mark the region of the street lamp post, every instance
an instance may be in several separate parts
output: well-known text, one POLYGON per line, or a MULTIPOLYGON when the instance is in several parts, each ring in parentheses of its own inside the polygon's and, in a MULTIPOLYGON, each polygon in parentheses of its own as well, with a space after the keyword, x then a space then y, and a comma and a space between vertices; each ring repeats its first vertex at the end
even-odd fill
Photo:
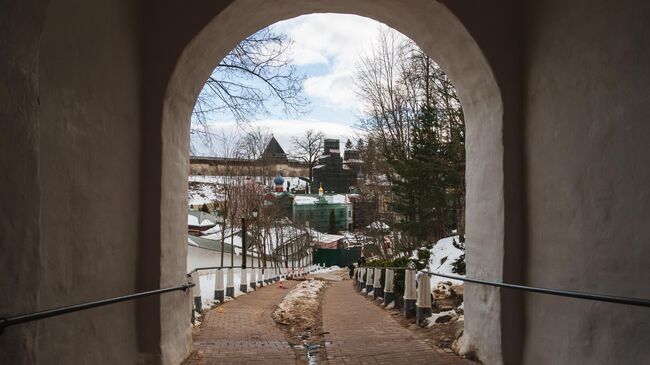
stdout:
POLYGON ((248 278, 246 266, 247 266, 247 252, 246 241, 247 236, 246 229, 246 218, 242 216, 241 221, 242 231, 241 229, 242 237, 242 259, 240 279, 240 291, 247 293, 247 282, 248 278))
MULTIPOLYGON (((246 292, 247 284, 246 285, 247 277, 246 269, 247 267, 247 222, 245 217, 241 217, 242 232, 242 254, 241 275, 241 279, 240 277, 241 282, 240 289, 242 292, 246 292)), ((253 219, 257 219, 258 213, 257 209, 254 209, 252 212, 253 219)))

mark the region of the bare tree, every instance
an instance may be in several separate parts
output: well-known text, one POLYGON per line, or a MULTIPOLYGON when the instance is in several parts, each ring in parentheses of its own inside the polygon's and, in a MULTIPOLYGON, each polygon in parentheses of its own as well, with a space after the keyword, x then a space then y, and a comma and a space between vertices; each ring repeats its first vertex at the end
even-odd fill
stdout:
POLYGON ((240 140, 238 146, 239 154, 244 158, 251 160, 256 160, 260 159, 272 135, 271 131, 266 128, 256 127, 249 130, 240 140))
MULTIPOLYGON (((220 266, 224 267, 224 262, 225 240, 228 227, 232 228, 235 224, 235 220, 231 212, 236 210, 237 201, 233 199, 235 190, 234 189, 238 182, 241 166, 234 164, 226 164, 220 177, 221 180, 216 182, 215 187, 215 192, 219 199, 219 213, 223 221, 220 237, 222 247, 220 259, 220 266)), ((241 136, 235 133, 228 133, 222 130, 217 136, 220 142, 218 145, 218 152, 220 157, 235 159, 240 157, 239 152, 239 147, 241 136)), ((231 252, 231 266, 233 264, 231 252)))
POLYGON ((215 135, 210 128, 209 119, 218 116, 244 124, 259 114, 269 112, 269 102, 279 106, 284 114, 304 114, 308 105, 308 101, 303 94, 304 75, 298 73, 290 55, 292 41, 284 34, 276 33, 270 28, 265 28, 241 41, 218 65, 206 82, 197 99, 194 109, 190 133, 207 146, 212 146, 215 135))
POLYGON ((366 189, 373 188, 373 192, 388 203, 390 210, 399 218, 397 224, 405 233, 408 229, 413 244, 420 244, 431 237, 440 238, 455 228, 462 236, 464 229, 464 124, 462 109, 454 88, 442 69, 412 41, 387 28, 382 28, 372 53, 364 57, 357 68, 355 78, 356 91, 364 105, 363 117, 358 125, 364 132, 367 143, 359 149, 365 162, 366 189), (433 191, 423 190, 423 186, 430 190, 436 190, 436 199, 433 205, 433 191), (391 190, 383 190, 386 177, 391 190), (429 184, 420 184, 419 180, 427 180, 429 184), (373 177, 383 177, 377 181, 373 181, 373 177), (430 231, 434 234, 425 237, 430 231))
POLYGON ((408 66, 409 46, 408 40, 389 28, 383 26, 380 31, 372 53, 363 57, 355 73, 355 84, 357 93, 364 106, 363 117, 359 122, 360 129, 364 131, 367 138, 374 138, 383 146, 391 146, 404 157, 408 156, 413 124, 419 111, 417 89, 409 76, 410 70, 408 66))
POLYGON ((309 171, 309 180, 312 181, 312 176, 313 174, 312 169, 317 164, 318 157, 322 154, 324 134, 320 131, 317 132, 309 128, 302 137, 293 137, 292 141, 294 152, 293 157, 298 159, 308 165, 309 171))
POLYGON ((256 127, 249 130, 240 141, 239 146, 238 146, 240 155, 244 158, 254 162, 248 165, 248 176, 253 176, 262 180, 257 182, 264 184, 267 184, 271 174, 270 168, 272 161, 264 160, 264 152, 269 142, 273 135, 269 129, 260 127, 256 127))

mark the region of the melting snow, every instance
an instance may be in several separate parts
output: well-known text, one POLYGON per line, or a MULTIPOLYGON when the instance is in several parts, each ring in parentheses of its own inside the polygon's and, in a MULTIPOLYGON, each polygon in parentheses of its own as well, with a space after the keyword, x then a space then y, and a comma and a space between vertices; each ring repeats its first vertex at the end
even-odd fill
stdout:
MULTIPOLYGON (((443 274, 447 274, 461 276, 465 276, 453 272, 453 268, 452 264, 465 252, 457 248, 452 244, 454 239, 457 243, 459 240, 459 236, 453 236, 440 239, 430 250, 431 254, 428 266, 431 271, 443 274)), ((462 281, 433 276, 431 276, 431 289, 436 288, 440 282, 446 281, 450 281, 455 285, 464 283, 462 281)))
POLYGON ((326 285, 326 281, 314 280, 308 280, 300 283, 287 294, 272 315, 276 322, 287 325, 313 326, 315 324, 316 316, 320 302, 318 297, 321 291, 326 285))

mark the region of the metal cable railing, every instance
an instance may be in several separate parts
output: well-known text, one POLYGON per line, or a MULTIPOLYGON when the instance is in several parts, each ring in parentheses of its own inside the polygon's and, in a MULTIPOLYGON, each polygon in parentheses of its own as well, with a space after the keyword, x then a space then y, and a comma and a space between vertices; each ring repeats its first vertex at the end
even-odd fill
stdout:
MULTIPOLYGON (((188 276, 194 272, 199 271, 211 270, 230 269, 263 269, 273 271, 271 270, 284 269, 292 269, 291 267, 279 266, 247 266, 246 268, 242 268, 240 264, 239 266, 218 266, 202 267, 198 267, 188 272, 188 276)), ((300 266, 296 266, 295 269, 301 268, 300 266)), ((302 266, 305 267, 307 266, 302 266)))
POLYGON ((454 275, 437 273, 425 270, 417 270, 413 268, 403 267, 390 267, 368 266, 361 266, 367 268, 373 268, 397 270, 410 270, 419 271, 430 276, 435 276, 477 284, 516 290, 566 297, 604 302, 637 306, 650 308, 650 300, 646 299, 600 294, 545 288, 514 284, 477 279, 454 275))
POLYGON ((58 316, 65 314, 117 303, 170 292, 177 291, 185 291, 195 286, 194 282, 173 287, 135 293, 117 297, 67 306, 40 311, 2 318, 0 318, 0 334, 7 327, 19 324, 43 319, 58 316))

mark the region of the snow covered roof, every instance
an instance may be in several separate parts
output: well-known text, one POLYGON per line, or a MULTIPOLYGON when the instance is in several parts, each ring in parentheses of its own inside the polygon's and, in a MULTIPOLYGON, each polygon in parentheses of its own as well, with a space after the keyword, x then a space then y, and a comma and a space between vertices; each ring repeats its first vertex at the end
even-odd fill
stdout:
POLYGON ((299 205, 303 205, 314 204, 318 202, 318 197, 305 195, 296 195, 294 199, 294 204, 299 205))
POLYGON ((340 235, 328 234, 319 232, 312 229, 313 242, 318 243, 326 244, 334 242, 337 242, 342 239, 344 239, 347 237, 340 235))
POLYGON ((325 198, 329 204, 344 204, 349 202, 346 195, 340 194, 336 194, 332 195, 325 195, 325 198))
MULTIPOLYGON (((300 205, 317 204, 320 200, 320 196, 310 195, 296 195, 294 199, 294 205, 300 205)), ((343 194, 334 194, 332 195, 324 195, 323 197, 325 201, 329 204, 342 204, 349 203, 347 196, 343 194)))
MULTIPOLYGON (((220 241, 203 237, 199 237, 188 235, 188 245, 205 249, 215 251, 222 251, 222 246, 220 241)), ((225 250, 224 252, 231 252, 232 247, 227 240, 225 245, 223 245, 225 250)))
POLYGON ((215 215, 207 213, 200 211, 188 211, 188 226, 201 227, 211 227, 215 225, 217 221, 217 217, 215 215))

